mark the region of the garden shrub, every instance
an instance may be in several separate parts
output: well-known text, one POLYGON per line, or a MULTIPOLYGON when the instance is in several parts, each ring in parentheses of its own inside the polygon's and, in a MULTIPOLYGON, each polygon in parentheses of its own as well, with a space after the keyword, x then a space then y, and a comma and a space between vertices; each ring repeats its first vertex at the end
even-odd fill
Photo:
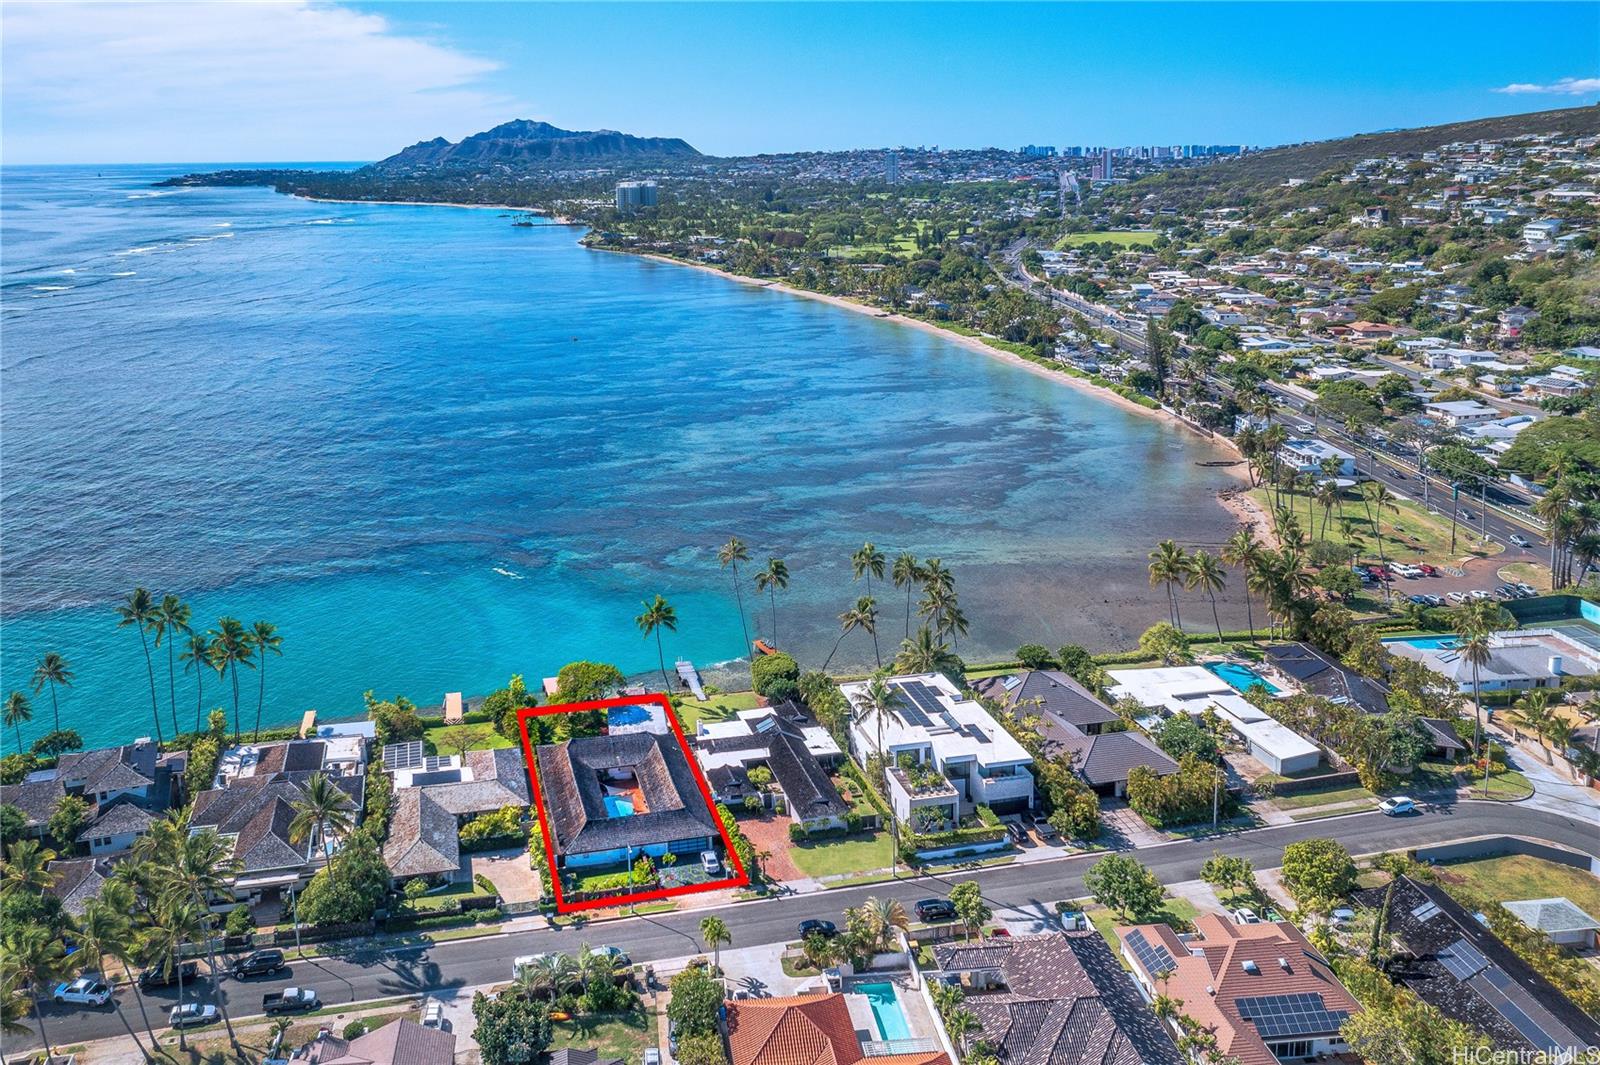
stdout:
POLYGON ((782 652, 756 658, 751 667, 754 689, 758 695, 768 696, 771 683, 780 680, 786 680, 795 685, 795 694, 798 694, 799 667, 793 657, 782 652))

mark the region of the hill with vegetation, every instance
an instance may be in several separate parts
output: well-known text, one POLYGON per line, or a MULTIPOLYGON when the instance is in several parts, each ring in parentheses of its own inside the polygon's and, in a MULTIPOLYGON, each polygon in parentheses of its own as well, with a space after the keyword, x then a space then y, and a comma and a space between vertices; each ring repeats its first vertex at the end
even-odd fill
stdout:
POLYGON ((530 167, 592 163, 600 164, 631 159, 697 159, 701 154, 681 138, 641 137, 610 130, 586 131, 565 130, 542 121, 513 120, 453 143, 442 137, 416 143, 366 169, 387 174, 441 168, 530 167))

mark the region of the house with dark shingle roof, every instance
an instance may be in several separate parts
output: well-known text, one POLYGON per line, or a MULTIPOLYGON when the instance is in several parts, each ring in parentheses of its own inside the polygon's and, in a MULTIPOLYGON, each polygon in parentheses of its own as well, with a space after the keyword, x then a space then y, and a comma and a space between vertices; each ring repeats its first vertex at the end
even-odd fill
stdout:
POLYGON ((23 813, 29 833, 40 837, 61 798, 69 794, 83 798, 91 807, 91 820, 103 809, 119 802, 129 803, 156 814, 181 804, 183 771, 187 760, 187 752, 162 753, 155 743, 143 740, 131 744, 62 754, 53 768, 37 771, 19 784, 0 787, 0 803, 15 806, 23 813))
POLYGON ((348 1041, 323 1028, 316 1039, 302 1047, 289 1059, 292 1065, 448 1065, 455 1060, 455 1034, 440 1029, 426 1028, 407 1018, 402 1018, 348 1041))
POLYGON ((984 678, 974 683, 974 690, 986 698, 993 699, 1005 710, 1022 715, 1033 714, 1045 715, 1071 726, 1084 735, 1096 735, 1121 721, 1116 713, 1071 675, 1059 670, 1029 670, 1018 674, 984 678))
MULTIPOLYGON (((1495 936, 1493 932, 1441 888, 1401 876, 1394 883, 1394 893, 1389 896, 1386 931, 1399 951, 1387 967, 1388 975, 1449 1017, 1468 1024, 1484 1034, 1496 1050, 1576 1055, 1600 1044, 1600 1022, 1589 1016, 1495 936)), ((1383 908, 1387 886, 1357 892, 1357 902, 1376 911, 1383 908)))
POLYGON ((560 866, 591 866, 623 863, 642 853, 657 857, 668 852, 694 854, 712 848, 721 831, 715 814, 706 801, 683 749, 674 740, 649 731, 617 735, 582 737, 539 747, 536 752, 539 780, 555 859, 560 866))
POLYGON ((394 783, 394 803, 383 855, 397 882, 417 875, 461 881, 470 875, 461 865, 458 833, 461 826, 478 815, 493 813, 509 806, 525 810, 532 800, 524 759, 516 749, 472 750, 458 756, 422 756, 422 745, 416 741, 384 748, 384 764, 394 783))
MULTIPOLYGON (((725 1002, 727 1035, 730 1065, 855 1065, 867 1059, 843 994, 829 994, 733 1000, 725 1002)), ((951 1065, 948 1056, 935 1049, 870 1057, 871 1065, 951 1065)))
POLYGON ((1312 645, 1302 642, 1267 646, 1264 650, 1265 661, 1296 683, 1305 692, 1338 702, 1355 704, 1367 713, 1380 714, 1388 712, 1388 688, 1381 683, 1356 673, 1312 645))
POLYGON ((1162 994, 1183 1001, 1183 1012, 1215 1034, 1218 1052, 1235 1058, 1243 1065, 1278 1065, 1282 1061, 1342 1054, 1348 1049, 1340 1030, 1345 1020, 1362 1008, 1343 986, 1327 962, 1291 922, 1235 923, 1220 915, 1208 912, 1195 919, 1196 934, 1182 938, 1167 924, 1115 927, 1123 955, 1147 999, 1162 994))
POLYGON ((720 722, 699 721, 694 742, 697 757, 716 800, 731 804, 742 802, 746 795, 763 795, 748 781, 749 770, 763 765, 770 770, 790 819, 810 829, 840 827, 851 808, 839 794, 828 771, 842 760, 843 753, 829 733, 793 704, 740 711, 732 720, 720 722))
POLYGON ((55 879, 48 889, 50 893, 61 900, 63 910, 74 916, 82 916, 86 902, 99 896, 101 889, 112 873, 111 864, 104 859, 91 857, 50 862, 47 870, 55 879))
POLYGON ((461 865, 457 817, 433 799, 426 788, 409 788, 395 792, 387 839, 383 848, 384 861, 396 882, 418 876, 443 877, 453 881, 463 881, 468 875, 461 865))
MULTIPOLYGON (((256 899, 288 889, 304 887, 327 860, 326 849, 313 831, 304 841, 292 842, 289 829, 295 816, 294 805, 304 797, 307 784, 314 772, 283 772, 230 777, 224 785, 197 794, 191 807, 190 830, 211 828, 231 843, 232 855, 239 863, 239 871, 230 886, 238 896, 256 899)), ((358 819, 365 797, 365 777, 358 774, 327 777, 328 781, 346 794, 352 815, 358 819)))
POLYGON ((933 947, 935 960, 944 978, 957 978, 966 993, 962 1005, 979 1018, 983 1040, 993 1047, 1002 1065, 1180 1065, 1184 1060, 1171 1038, 1097 933, 1091 931, 1014 937, 933 947))
POLYGON ((602 1059, 598 1051, 592 1048, 584 1048, 566 1047, 548 1054, 548 1065, 629 1065, 623 1059, 615 1058, 602 1059))
POLYGON ((77 837, 76 842, 87 846, 91 855, 103 855, 129 850, 138 838, 148 833, 157 816, 132 799, 123 797, 107 805, 99 807, 77 837))

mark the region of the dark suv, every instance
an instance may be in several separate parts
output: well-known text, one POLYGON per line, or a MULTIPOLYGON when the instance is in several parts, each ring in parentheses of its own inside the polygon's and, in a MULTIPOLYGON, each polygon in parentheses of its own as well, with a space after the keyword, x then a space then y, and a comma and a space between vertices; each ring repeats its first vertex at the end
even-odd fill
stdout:
POLYGON ((928 922, 955 919, 956 911, 952 903, 944 899, 925 899, 917 902, 914 908, 919 921, 928 922))
POLYGON ((141 989, 162 988, 178 984, 180 973, 183 985, 190 985, 198 981, 199 973, 197 962, 190 961, 169 967, 154 967, 144 970, 137 979, 141 989))
POLYGON ((249 977, 274 974, 283 970, 286 966, 283 951, 275 949, 268 949, 254 952, 235 963, 232 970, 233 976, 237 979, 244 979, 249 977))

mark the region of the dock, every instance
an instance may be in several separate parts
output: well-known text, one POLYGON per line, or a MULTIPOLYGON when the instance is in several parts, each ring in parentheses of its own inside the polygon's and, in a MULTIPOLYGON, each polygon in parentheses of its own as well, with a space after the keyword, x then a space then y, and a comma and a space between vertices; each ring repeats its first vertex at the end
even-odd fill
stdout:
POLYGON ((679 659, 676 663, 676 670, 681 679, 689 688, 696 699, 700 701, 705 701, 706 697, 699 674, 692 662, 686 659, 679 659))

